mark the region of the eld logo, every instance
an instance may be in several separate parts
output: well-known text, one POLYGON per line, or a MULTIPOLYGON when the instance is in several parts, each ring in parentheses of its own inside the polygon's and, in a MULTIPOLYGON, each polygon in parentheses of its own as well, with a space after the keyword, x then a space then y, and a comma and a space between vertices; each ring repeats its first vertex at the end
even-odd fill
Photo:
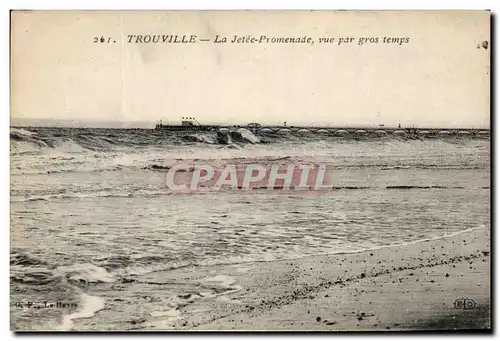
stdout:
POLYGON ((475 308, 476 304, 474 300, 467 298, 460 298, 462 299, 457 299, 453 304, 456 309, 469 310, 475 308))

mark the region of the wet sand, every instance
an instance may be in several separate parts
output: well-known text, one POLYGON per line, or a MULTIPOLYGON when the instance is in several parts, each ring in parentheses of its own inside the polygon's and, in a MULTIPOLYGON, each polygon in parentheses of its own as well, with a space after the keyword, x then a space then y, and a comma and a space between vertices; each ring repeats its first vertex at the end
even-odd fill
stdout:
POLYGON ((169 312, 151 314, 159 317, 150 321, 145 329, 210 330, 264 330, 287 331, 320 330, 346 331, 369 330, 397 330, 490 328, 490 236, 488 228, 480 228, 444 238, 352 254, 321 255, 292 260, 197 268, 188 268, 143 276, 142 281, 162 281, 166 283, 176 278, 200 283, 199 292, 186 293, 189 302, 169 312), (463 299, 473 300, 476 306, 471 309, 457 309, 453 303, 463 299), (209 287, 218 294, 208 295, 202 291, 209 287), (165 317, 175 315, 175 320, 165 317))
POLYGON ((148 273, 140 276, 128 276, 92 292, 91 296, 99 298, 99 307, 90 307, 65 317, 56 329, 89 330, 177 330, 182 331, 197 330, 300 331, 345 331, 487 329, 491 328, 490 311, 490 233, 488 228, 478 228, 442 238, 354 253, 309 256, 300 259, 207 266, 191 266, 173 270, 148 273), (471 310, 455 305, 459 302, 475 303, 471 310))

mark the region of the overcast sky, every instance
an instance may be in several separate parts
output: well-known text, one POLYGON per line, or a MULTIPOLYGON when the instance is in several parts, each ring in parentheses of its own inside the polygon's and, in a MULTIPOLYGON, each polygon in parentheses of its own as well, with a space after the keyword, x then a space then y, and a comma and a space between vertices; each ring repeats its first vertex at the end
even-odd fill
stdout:
POLYGON ((490 40, 490 12, 190 12, 15 12, 12 17, 12 118, 115 121, 169 121, 177 124, 182 116, 192 116, 202 123, 238 123, 259 122, 265 124, 287 123, 291 125, 307 124, 350 125, 392 125, 489 127, 490 50, 477 45, 490 40), (211 42, 199 42, 195 44, 126 44, 128 34, 192 34, 213 40, 217 34, 232 39, 233 35, 312 37, 316 44, 215 44, 211 42), (410 38, 406 44, 358 44, 359 37, 377 37, 381 40, 385 36, 410 38), (355 37, 352 44, 318 44, 319 37, 355 37), (94 37, 111 37, 116 43, 93 43, 94 37))

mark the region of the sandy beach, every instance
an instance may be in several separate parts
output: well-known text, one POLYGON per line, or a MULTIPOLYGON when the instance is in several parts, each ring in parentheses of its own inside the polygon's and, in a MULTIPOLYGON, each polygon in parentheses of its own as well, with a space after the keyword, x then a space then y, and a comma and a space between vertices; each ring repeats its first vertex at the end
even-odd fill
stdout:
POLYGON ((183 304, 173 310, 151 314, 158 317, 146 329, 207 330, 297 331, 310 330, 354 331, 365 330, 402 330, 479 328, 490 329, 490 240, 488 228, 477 228, 443 238, 349 254, 321 255, 292 260, 197 268, 186 268, 168 272, 150 274, 142 277, 140 281, 160 285, 176 279, 200 282, 200 291, 186 294, 188 304, 183 304), (475 308, 465 309, 455 307, 457 300, 473 300, 475 308), (218 294, 210 295, 203 291, 209 287, 218 294))

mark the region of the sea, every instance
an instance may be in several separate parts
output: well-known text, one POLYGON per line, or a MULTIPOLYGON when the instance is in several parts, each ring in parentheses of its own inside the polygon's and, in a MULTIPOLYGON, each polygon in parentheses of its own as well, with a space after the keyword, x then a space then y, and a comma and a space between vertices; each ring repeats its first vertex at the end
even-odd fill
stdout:
MULTIPOLYGON (((270 132, 259 134, 245 130, 238 136, 221 141, 216 132, 170 132, 147 129, 116 129, 24 127, 10 129, 10 213, 10 294, 11 330, 134 330, 147 328, 148 319, 154 318, 157 310, 172 309, 165 317, 174 321, 180 318, 175 307, 189 305, 195 298, 184 293, 199 284, 179 283, 163 287, 153 303, 150 298, 151 284, 141 284, 140 276, 183 268, 195 271, 219 265, 301 258, 312 255, 356 252, 451 235, 490 225, 490 137, 469 135, 436 135, 350 134, 336 135, 326 132, 270 132), (332 172, 333 188, 326 192, 271 190, 266 189, 172 192, 165 185, 166 172, 177 163, 197 163, 218 165, 328 164, 332 172), (141 314, 139 319, 130 318, 137 312, 141 314), (107 311, 106 323, 100 316, 107 311)), ((215 276, 223 285, 231 279, 215 276)), ((209 289, 197 296, 211 295, 209 289)))

